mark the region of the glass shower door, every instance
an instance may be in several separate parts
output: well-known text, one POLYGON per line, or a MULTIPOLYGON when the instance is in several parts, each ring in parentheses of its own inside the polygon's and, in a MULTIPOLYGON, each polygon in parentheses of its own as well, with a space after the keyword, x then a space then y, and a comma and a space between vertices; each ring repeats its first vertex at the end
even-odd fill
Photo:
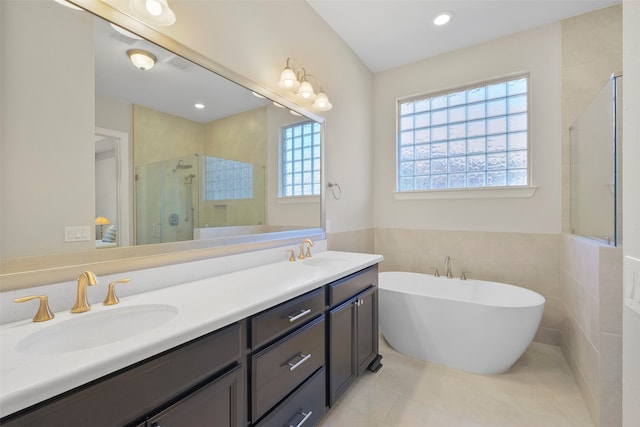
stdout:
POLYGON ((621 244, 621 156, 621 126, 622 122, 621 95, 622 77, 613 77, 570 128, 571 182, 571 233, 598 240, 607 244, 616 245, 621 244))

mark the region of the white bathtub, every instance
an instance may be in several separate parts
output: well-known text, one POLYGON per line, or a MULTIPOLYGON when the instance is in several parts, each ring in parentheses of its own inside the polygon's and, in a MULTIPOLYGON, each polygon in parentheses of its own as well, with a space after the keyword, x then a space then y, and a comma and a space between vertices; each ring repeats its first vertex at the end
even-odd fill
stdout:
POLYGON ((545 299, 539 293, 520 287, 490 281, 450 279, 417 273, 403 272, 381 272, 379 276, 379 300, 380 330, 387 342, 397 351, 416 358, 464 371, 481 374, 498 374, 507 371, 520 357, 532 341, 541 320, 545 299))

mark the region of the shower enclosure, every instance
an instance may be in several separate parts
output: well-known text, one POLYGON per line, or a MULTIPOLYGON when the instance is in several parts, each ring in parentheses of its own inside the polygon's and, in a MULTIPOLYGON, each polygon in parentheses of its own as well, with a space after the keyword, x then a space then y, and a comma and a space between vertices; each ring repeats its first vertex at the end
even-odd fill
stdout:
POLYGON ((135 170, 136 188, 136 245, 180 241, 193 239, 193 230, 198 221, 197 217, 198 213, 197 205, 193 202, 198 200, 198 178, 201 174, 197 155, 193 155, 159 162, 136 166, 135 170))
POLYGON ((265 223, 265 172, 263 166, 211 156, 196 154, 159 162, 135 166, 136 192, 136 245, 193 240, 195 230, 204 228, 252 225, 261 225, 265 223))
POLYGON ((621 191, 622 179, 622 76, 613 76, 607 84, 570 128, 571 184, 571 229, 572 233, 600 241, 608 245, 621 245, 622 227, 622 204, 621 191))

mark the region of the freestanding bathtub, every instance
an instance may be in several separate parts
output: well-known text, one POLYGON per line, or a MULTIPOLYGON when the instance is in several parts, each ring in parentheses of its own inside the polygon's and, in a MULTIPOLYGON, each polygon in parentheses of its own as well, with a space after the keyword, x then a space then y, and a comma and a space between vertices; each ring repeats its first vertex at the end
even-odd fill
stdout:
POLYGON ((380 272, 379 277, 379 305, 380 331, 392 348, 404 354, 430 362, 465 371, 480 374, 499 374, 507 371, 520 357, 532 341, 541 320, 545 301, 544 297, 534 291, 511 285, 489 281, 452 279, 411 272, 380 272))

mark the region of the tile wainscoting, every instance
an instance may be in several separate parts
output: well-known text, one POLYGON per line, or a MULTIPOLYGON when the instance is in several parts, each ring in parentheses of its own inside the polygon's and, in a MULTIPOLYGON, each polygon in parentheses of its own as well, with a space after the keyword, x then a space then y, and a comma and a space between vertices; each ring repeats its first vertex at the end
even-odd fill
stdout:
POLYGON ((560 346, 575 377, 596 425, 607 426, 621 426, 622 280, 622 249, 599 244, 583 238, 565 234, 545 234, 377 228, 327 234, 328 249, 377 253, 385 257, 380 265, 381 271, 411 271, 431 274, 437 267, 443 273, 445 256, 451 256, 453 273, 458 276, 464 271, 467 277, 513 284, 539 292, 546 298, 545 309, 540 327, 534 339, 538 342, 560 346))

